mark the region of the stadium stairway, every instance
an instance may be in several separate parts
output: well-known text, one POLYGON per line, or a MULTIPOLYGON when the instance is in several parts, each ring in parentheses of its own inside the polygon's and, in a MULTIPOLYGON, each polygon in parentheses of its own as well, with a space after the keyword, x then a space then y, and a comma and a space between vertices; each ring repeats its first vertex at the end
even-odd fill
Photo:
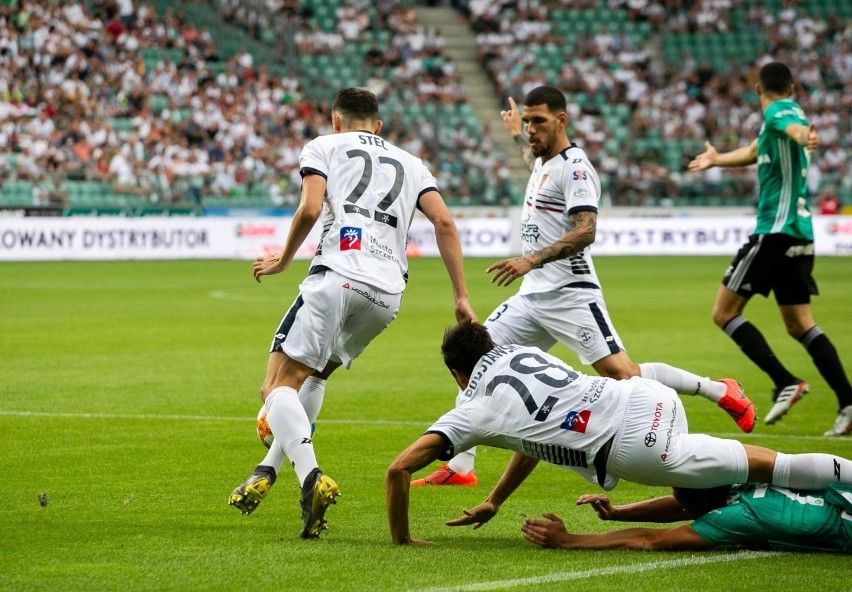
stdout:
POLYGON ((478 61, 475 35, 456 10, 448 7, 427 7, 417 6, 415 11, 418 22, 425 26, 434 26, 438 28, 445 40, 445 52, 456 65, 456 71, 467 91, 469 103, 478 118, 490 127, 492 137, 499 151, 507 156, 507 162, 512 173, 511 178, 517 188, 526 188, 529 172, 515 144, 505 131, 500 115, 500 110, 505 108, 504 103, 505 97, 495 97, 495 88, 488 75, 478 61))

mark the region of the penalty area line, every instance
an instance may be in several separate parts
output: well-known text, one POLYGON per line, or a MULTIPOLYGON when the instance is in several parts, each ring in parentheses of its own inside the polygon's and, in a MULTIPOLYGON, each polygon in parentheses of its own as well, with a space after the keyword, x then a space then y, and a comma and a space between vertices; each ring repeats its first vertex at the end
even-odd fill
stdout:
POLYGON ((656 561, 626 566, 607 567, 582 571, 556 573, 533 577, 473 583, 454 586, 421 588, 411 592, 471 592, 496 590, 542 584, 588 579, 593 577, 636 574, 644 572, 707 565, 735 560, 749 560, 770 557, 778 553, 759 551, 744 551, 735 553, 729 553, 708 557, 698 557, 692 556, 670 560, 656 561))

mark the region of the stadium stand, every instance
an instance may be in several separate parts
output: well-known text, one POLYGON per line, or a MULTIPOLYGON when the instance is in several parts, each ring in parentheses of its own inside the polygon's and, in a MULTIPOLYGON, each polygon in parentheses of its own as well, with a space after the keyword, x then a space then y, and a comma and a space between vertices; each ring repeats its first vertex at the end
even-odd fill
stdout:
POLYGON ((815 160, 810 182, 814 195, 839 194, 844 204, 852 204, 852 169, 845 158, 852 133, 848 116, 850 67, 849 3, 785 0, 575 0, 508 2, 482 2, 456 1, 478 36, 482 65, 488 69, 500 93, 519 97, 536 84, 549 83, 564 89, 572 106, 572 134, 589 150, 615 205, 689 204, 694 205, 752 204, 755 199, 755 175, 748 170, 720 172, 712 169, 702 176, 684 175, 686 161, 700 150, 705 138, 722 139, 719 149, 735 148, 728 138, 755 137, 761 121, 753 88, 759 66, 773 58, 788 62, 803 84, 797 98, 818 127, 826 147, 815 160))
MULTIPOLYGON (((298 152, 308 139, 329 131, 328 102, 337 88, 349 85, 369 86, 380 98, 386 136, 429 162, 451 204, 517 204, 520 190, 510 182, 507 161, 467 101, 465 86, 443 49, 446 41, 436 27, 418 24, 410 0, 248 0, 46 3, 11 2, 0 5, 0 205, 50 205, 76 212, 131 214, 187 214, 214 207, 293 207, 298 199, 298 152)), ((852 66, 851 5, 807 0, 541 0, 506 1, 453 0, 477 37, 480 59, 494 81, 498 97, 520 96, 539 83, 555 84, 565 91, 571 106, 571 135, 584 145, 601 173, 605 191, 615 205, 687 204, 694 205, 752 204, 755 193, 753 172, 709 171, 701 176, 684 174, 685 162, 701 148, 704 138, 716 138, 720 149, 733 148, 732 139, 755 136, 760 120, 752 88, 757 68, 772 56, 790 64, 803 84, 798 99, 820 129, 824 145, 811 170, 814 196, 836 196, 843 205, 852 205, 852 166, 847 155, 852 128, 848 114, 852 66)))

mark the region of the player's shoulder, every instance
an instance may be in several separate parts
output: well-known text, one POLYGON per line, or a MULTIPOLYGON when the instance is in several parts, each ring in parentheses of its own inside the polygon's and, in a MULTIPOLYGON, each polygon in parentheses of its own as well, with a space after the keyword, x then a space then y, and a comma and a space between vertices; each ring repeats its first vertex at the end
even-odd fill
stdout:
POLYGON ((548 161, 550 173, 562 176, 565 181, 581 181, 588 180, 597 174, 594 167, 584 150, 572 143, 569 147, 564 150, 548 161))

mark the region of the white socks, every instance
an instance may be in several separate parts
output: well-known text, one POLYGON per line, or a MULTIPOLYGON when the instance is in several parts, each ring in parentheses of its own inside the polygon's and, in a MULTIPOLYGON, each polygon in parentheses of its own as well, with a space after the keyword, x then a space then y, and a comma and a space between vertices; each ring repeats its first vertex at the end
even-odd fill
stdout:
POLYGON ((771 484, 794 489, 809 490, 823 490, 827 485, 835 483, 852 484, 852 461, 833 455, 820 453, 788 454, 777 453, 771 484))
POLYGON ((301 403, 295 390, 289 387, 277 387, 266 397, 267 417, 267 422, 275 438, 272 447, 278 447, 291 461, 300 484, 304 482, 310 472, 318 467, 311 438, 311 423, 301 403))
POLYGON ((713 381, 706 377, 702 377, 684 370, 663 363, 654 362, 639 364, 641 377, 655 380, 671 388, 680 394, 689 395, 700 395, 716 403, 725 395, 727 388, 724 383, 713 381))
MULTIPOLYGON (((305 381, 299 391, 298 396, 300 402, 304 408, 309 421, 311 424, 311 436, 313 433, 316 419, 320 411, 322 404, 327 381, 319 378, 311 376, 305 381)), ((273 443, 260 465, 272 467, 277 475, 283 465, 286 461, 287 457, 281 448, 273 443)))
POLYGON ((452 470, 458 473, 465 474, 470 472, 474 469, 476 448, 474 447, 460 453, 451 459, 448 464, 452 470))

